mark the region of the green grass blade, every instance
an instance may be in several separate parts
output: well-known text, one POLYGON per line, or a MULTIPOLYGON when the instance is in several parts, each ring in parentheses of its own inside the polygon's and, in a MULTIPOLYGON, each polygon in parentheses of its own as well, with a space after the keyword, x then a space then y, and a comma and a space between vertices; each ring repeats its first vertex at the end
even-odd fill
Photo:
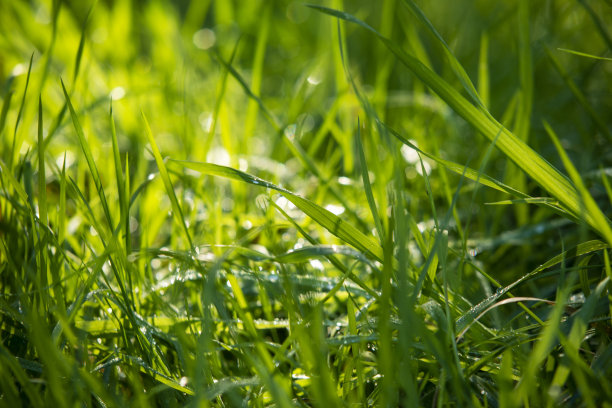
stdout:
POLYGON ((488 57, 489 53, 489 34, 485 32, 481 35, 480 44, 480 48, 478 68, 478 93, 484 106, 488 108, 490 105, 490 82, 488 57))
POLYGON ((144 112, 142 112, 142 116, 145 127, 145 132, 150 145, 167 193, 172 204, 174 216, 181 225, 190 248, 193 250, 194 247, 193 242, 180 205, 177 198, 165 164, 154 138, 144 112))
POLYGON ((569 49, 561 48, 556 48, 560 51, 583 57, 606 61, 612 61, 612 58, 598 56, 582 52, 569 49))
POLYGON ((103 208, 109 230, 112 231, 114 227, 110 211, 96 164, 86 139, 81 125, 73 106, 64 84, 62 80, 61 83, 65 98, 67 104, 70 112, 74 127, 76 131, 81 148, 84 154, 93 180, 103 208))
MULTIPOLYGON (((41 222, 45 227, 48 223, 48 219, 46 186, 45 155, 44 149, 38 149, 38 184, 39 218, 41 222)), ((39 96, 38 117, 38 145, 43 147, 43 121, 42 102, 42 98, 39 96)))
POLYGON ((384 242, 385 236, 382 223, 376 206, 369 177, 367 164, 361 138, 361 133, 360 131, 361 127, 358 120, 358 125, 357 134, 355 138, 358 152, 358 156, 364 188, 370 211, 374 220, 380 243, 384 242))
MULTIPOLYGON (((109 117, 111 133, 111 138, 113 154, 115 173, 121 213, 121 219, 124 220, 127 215, 128 206, 123 175, 119 149, 113 113, 112 100, 111 98, 109 109, 109 117)), ((126 173, 128 169, 126 166, 126 173)))
POLYGON ((581 199, 581 206, 584 210, 596 224, 600 233, 607 240, 608 244, 612 245, 612 228, 610 224, 610 220, 605 216, 584 184, 579 173, 572 163, 551 126, 546 122, 544 122, 544 127, 554 144, 563 162, 565 167, 576 187, 581 199))
POLYGON ((15 91, 11 90, 10 91, 6 93, 3 99, 2 109, 0 113, 0 138, 3 134, 5 127, 7 115, 9 110, 12 97, 15 91))
POLYGON ((609 248, 610 246, 600 241, 590 241, 579 245, 572 249, 564 252, 554 257, 531 272, 523 276, 508 286, 498 289, 496 293, 488 297, 472 308, 458 319, 456 323, 456 329, 459 333, 469 324, 484 310, 514 288, 545 270, 560 263, 564 262, 568 259, 580 256, 609 248))
POLYGON ((27 91, 29 85, 31 72, 33 61, 34 54, 32 54, 30 58, 24 91, 22 97, 21 103, 16 117, 12 144, 10 152, 9 163, 9 167, 13 168, 13 162, 15 158, 15 154, 21 146, 21 140, 18 141, 18 131, 20 122, 22 117, 26 99, 27 91))
POLYGON ((498 137, 496 145, 502 153, 510 159, 537 183, 561 203, 578 218, 583 219, 596 231, 606 237, 605 229, 591 213, 582 211, 580 198, 577 192, 567 178, 531 148, 493 118, 486 112, 473 105, 443 79, 428 68, 416 58, 402 50, 397 44, 382 36, 374 29, 362 21, 347 13, 319 6, 309 6, 320 11, 356 24, 374 33, 402 63, 439 96, 458 114, 462 117, 477 130, 491 141, 498 137))
POLYGON ((203 174, 214 175, 242 181, 250 184, 275 190, 279 192, 307 215, 331 233, 371 257, 379 261, 383 260, 382 249, 372 238, 368 237, 357 229, 329 211, 308 200, 297 195, 281 187, 275 185, 260 178, 233 168, 207 163, 185 161, 171 160, 170 164, 182 168, 186 168, 197 171, 203 174))
POLYGON ((577 100, 590 116, 601 133, 605 137, 610 141, 612 141, 612 134, 603 118, 600 116, 584 94, 570 76, 550 50, 547 50, 547 54, 553 65, 567 86, 574 95, 577 100))
POLYGON ((431 33, 442 47, 451 68, 461 83, 464 89, 470 96, 473 102, 477 105, 484 107, 484 105, 473 84, 463 67, 452 52, 446 42, 422 11, 413 0, 404 0, 404 3, 411 11, 431 33))

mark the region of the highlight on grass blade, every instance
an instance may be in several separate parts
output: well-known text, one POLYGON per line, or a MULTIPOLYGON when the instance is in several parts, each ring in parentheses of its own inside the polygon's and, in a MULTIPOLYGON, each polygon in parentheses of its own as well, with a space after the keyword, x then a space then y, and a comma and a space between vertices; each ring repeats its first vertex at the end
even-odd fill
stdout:
POLYGON ((297 195, 285 189, 257 177, 233 168, 207 163, 172 160, 168 163, 179 168, 186 168, 197 171, 203 174, 214 175, 239 180, 251 184, 272 189, 278 191, 297 207, 331 233, 371 257, 379 261, 383 260, 382 249, 372 238, 368 237, 357 229, 329 211, 308 200, 297 195))

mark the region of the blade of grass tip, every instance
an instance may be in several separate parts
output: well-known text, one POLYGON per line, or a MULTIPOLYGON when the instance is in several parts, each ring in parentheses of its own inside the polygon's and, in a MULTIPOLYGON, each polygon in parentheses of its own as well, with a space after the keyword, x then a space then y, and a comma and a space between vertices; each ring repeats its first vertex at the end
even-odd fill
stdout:
POLYGON ((9 168, 13 169, 13 164, 15 157, 15 153, 17 149, 21 147, 21 140, 18 144, 17 138, 18 139, 17 135, 20 122, 22 116, 26 98, 28 86, 29 86, 31 72, 33 61, 34 53, 32 53, 29 63, 28 70, 26 78, 26 82, 23 93, 22 98, 16 119, 15 124, 13 135, 13 139, 10 153, 9 162, 9 168))
POLYGON ((180 223, 182 227, 191 250, 194 251, 194 247, 182 210, 180 206, 164 162, 158 147, 156 143, 145 115, 144 112, 141 112, 145 127, 145 132, 149 142, 167 193, 171 201, 175 218, 180 223))
POLYGON ((557 48, 557 50, 568 53, 583 57, 606 61, 612 61, 612 58, 598 56, 586 53, 574 50, 562 48, 557 48))
POLYGON ((453 110, 487 138, 491 140, 501 131, 497 146, 504 154, 513 161, 538 184, 556 198, 573 213, 579 216, 584 216, 586 221, 594 230, 599 231, 599 226, 596 220, 592 218, 590 214, 581 213, 580 199, 568 179, 536 152, 493 118, 486 112, 476 107, 445 81, 413 56, 405 52, 395 43, 384 37, 369 25, 347 13, 319 6, 309 6, 322 12, 354 23, 375 34, 401 62, 448 104, 453 110))
POLYGON ((368 173, 367 164, 361 138, 361 131, 360 133, 361 126, 358 118, 357 129, 356 142, 358 153, 358 158, 364 187, 370 211, 374 220, 380 243, 382 245, 385 236, 382 223, 380 218, 374 198, 368 173))
POLYGON ((101 203, 106 219, 109 231, 112 231, 114 228, 112 219, 97 167, 85 136, 81 125, 73 106, 63 81, 60 79, 66 102, 68 106, 71 116, 81 147, 84 154, 101 203))
POLYGON ((546 122, 543 122, 545 129, 555 146, 570 177, 574 183, 580 195, 584 209, 590 217, 595 221, 598 226, 597 230, 602 235, 609 245, 612 245, 612 228, 609 220, 600 209, 584 184, 580 175, 563 148, 557 136, 550 125, 546 122))
POLYGON ((597 127, 604 137, 605 137, 610 141, 612 141, 612 135, 605 121, 601 117, 583 93, 549 49, 547 49, 547 54, 554 67, 579 103, 586 111, 594 122, 597 127))

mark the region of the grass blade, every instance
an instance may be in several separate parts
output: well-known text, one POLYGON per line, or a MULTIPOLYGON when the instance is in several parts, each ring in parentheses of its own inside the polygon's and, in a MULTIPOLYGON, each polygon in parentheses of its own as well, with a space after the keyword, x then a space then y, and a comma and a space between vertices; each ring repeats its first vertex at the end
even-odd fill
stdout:
POLYGON ((368 256, 379 261, 383 259, 382 249, 372 238, 368 237, 357 229, 329 211, 308 200, 297 195, 281 187, 275 185, 258 177, 249 174, 229 167, 208 163, 172 160, 169 163, 180 168, 185 168, 197 171, 203 174, 219 176, 242 181, 250 184, 275 190, 279 192, 307 215, 331 233, 346 242, 363 252, 368 256))
POLYGON ((596 216, 588 212, 583 212, 579 195, 568 179, 530 147, 492 117, 488 112, 478 108, 471 103, 442 78, 413 56, 402 50, 399 46, 362 21, 347 13, 340 11, 319 6, 309 6, 324 13, 356 24, 375 34, 402 63, 439 96, 458 114, 483 135, 492 141, 497 137, 496 145, 502 153, 510 159, 537 183, 560 202, 576 217, 585 221, 596 231, 608 240, 606 229, 610 229, 609 222, 602 226, 596 216))
POLYGON ((170 199, 175 217, 182 227, 186 238, 190 248, 193 250, 194 247, 192 239, 180 206, 163 159, 153 136, 144 112, 142 112, 142 117, 144 122, 146 135, 149 142, 162 179, 167 193, 170 199))

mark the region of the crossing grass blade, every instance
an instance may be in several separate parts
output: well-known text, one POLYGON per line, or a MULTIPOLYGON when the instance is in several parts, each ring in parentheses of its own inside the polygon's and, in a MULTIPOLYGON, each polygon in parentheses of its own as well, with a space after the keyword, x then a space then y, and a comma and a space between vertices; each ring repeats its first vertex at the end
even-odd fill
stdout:
POLYGON ((60 80, 66 101, 81 148, 84 154, 97 192, 103 209, 107 224, 108 230, 112 231, 113 227, 113 223, 110 210, 107 201, 106 197, 97 167, 90 148, 75 110, 73 106, 65 86, 62 79, 60 80))
POLYGON ((154 138, 144 112, 142 112, 142 116, 145 127, 145 132, 150 145, 163 182, 167 193, 170 199, 175 217, 182 227, 184 233, 190 248, 194 249, 192 238, 184 218, 182 209, 179 203, 163 159, 154 138))
POLYGON ((413 0, 403 0, 403 2, 417 18, 428 30, 442 47, 442 48, 451 68, 474 103, 479 106, 484 107, 484 105, 477 91, 467 73, 461 64, 452 52, 446 42, 422 11, 413 0))
POLYGON ((555 56, 551 51, 547 49, 547 55, 554 67, 562 78, 568 88, 593 120, 600 132, 610 141, 612 141, 612 135, 606 123, 593 106, 588 100, 584 93, 569 75, 555 56))
POLYGON ((599 227, 599 232, 607 241, 609 245, 612 245, 612 228, 609 219, 605 216, 584 184, 578 171, 573 164, 561 144, 556 134, 548 123, 544 122, 545 129, 556 148, 558 153, 561 158, 564 165, 580 195, 580 208, 589 215, 599 227))
POLYGON ((601 241, 594 240, 583 243, 570 250, 565 251, 549 260, 531 272, 523 276, 511 284, 497 290, 496 293, 488 297, 472 308, 458 319, 456 323, 456 330, 460 332, 464 330, 466 326, 472 322, 475 318, 487 308, 520 284, 534 277, 547 269, 564 262, 568 259, 585 255, 595 252, 608 249, 609 245, 601 241))
POLYGON ((376 30, 361 20, 348 13, 320 6, 309 5, 309 7, 330 15, 358 25, 376 35, 398 59, 405 66, 452 108, 459 115, 492 142, 497 137, 496 147, 545 190, 555 198, 571 213, 577 218, 583 220, 607 240, 610 239, 606 230, 610 228, 609 220, 602 226, 597 216, 588 211, 583 211, 580 197, 575 188, 568 179, 536 152, 493 118, 487 111, 473 105, 440 76, 431 70, 416 58, 405 51, 396 43, 383 36, 376 30))
POLYGON ((172 160, 168 163, 178 169, 189 169, 197 171, 203 174, 220 176, 242 181, 250 184, 275 190, 279 192, 312 219, 331 233, 364 253, 375 260, 382 261, 383 257, 382 249, 372 238, 368 237, 356 228, 324 208, 281 187, 257 177, 233 168, 207 163, 172 160))
POLYGON ((556 48, 560 51, 564 52, 583 57, 595 59, 605 61, 612 61, 612 58, 598 56, 574 50, 563 48, 556 48))
POLYGON ((25 104, 27 92, 29 86, 34 54, 32 53, 31 57, 29 62, 27 75, 23 93, 22 98, 15 122, 15 127, 14 127, 12 144, 10 152, 9 161, 9 167, 13 168, 13 162, 15 158, 16 151, 21 148, 21 140, 18 141, 18 131, 21 119, 22 119, 25 104))
POLYGON ((355 138, 356 144, 357 146, 359 163, 361 168, 361 174, 365 192, 371 214, 375 222, 376 229, 381 245, 384 241, 385 237, 382 222, 379 215, 373 193, 368 173, 368 169, 362 142, 361 137, 361 132, 359 122, 358 123, 357 134, 355 138))

